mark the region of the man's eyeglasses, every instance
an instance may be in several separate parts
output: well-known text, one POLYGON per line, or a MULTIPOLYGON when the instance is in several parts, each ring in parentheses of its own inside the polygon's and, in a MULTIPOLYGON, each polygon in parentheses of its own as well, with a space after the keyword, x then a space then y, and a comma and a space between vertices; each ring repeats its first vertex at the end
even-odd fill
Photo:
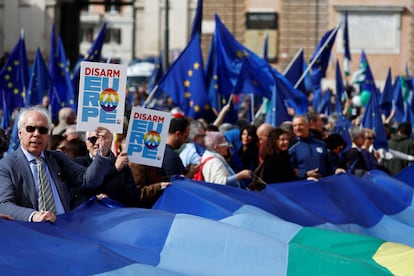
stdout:
POLYGON ((374 137, 366 137, 367 140, 374 140, 376 138, 374 137))
POLYGON ((98 139, 98 137, 94 136, 90 136, 92 137, 88 137, 87 139, 90 143, 95 144, 98 139))
POLYGON ((38 126, 40 127, 32 126, 26 126, 25 128, 26 132, 31 133, 35 132, 36 128, 40 134, 47 134, 49 132, 49 128, 48 127, 38 126))
POLYGON ((223 147, 230 147, 230 144, 227 142, 219 144, 216 146, 223 147))

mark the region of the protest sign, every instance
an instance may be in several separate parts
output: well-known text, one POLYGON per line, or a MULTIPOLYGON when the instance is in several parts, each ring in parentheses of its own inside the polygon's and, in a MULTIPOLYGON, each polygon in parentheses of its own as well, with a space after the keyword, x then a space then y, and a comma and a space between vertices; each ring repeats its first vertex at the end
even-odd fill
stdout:
POLYGON ((96 129, 97 126, 105 127, 115 133, 123 133, 123 126, 126 90, 127 65, 103 63, 87 62, 81 62, 81 66, 79 87, 79 91, 77 123, 77 131, 90 131, 96 129))
POLYGON ((128 128, 126 145, 129 161, 135 163, 157 167, 161 167, 163 160, 168 132, 171 119, 171 113, 142 108, 137 106, 132 109, 128 128))

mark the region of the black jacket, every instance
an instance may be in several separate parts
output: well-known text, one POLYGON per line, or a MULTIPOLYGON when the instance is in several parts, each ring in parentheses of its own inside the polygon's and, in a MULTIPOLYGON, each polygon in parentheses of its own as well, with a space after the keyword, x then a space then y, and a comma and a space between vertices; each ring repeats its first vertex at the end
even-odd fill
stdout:
MULTIPOLYGON (((122 203, 128 207, 138 207, 140 202, 140 193, 135 184, 134 179, 130 170, 129 167, 124 168, 124 169, 118 172, 115 167, 113 162, 112 166, 108 170, 105 175, 102 185, 97 188, 80 191, 81 190, 74 190, 74 194, 72 200, 72 206, 75 207, 87 200, 91 197, 101 193, 108 195, 108 197, 122 203)), ((77 163, 86 167, 88 167, 92 162, 92 158, 89 156, 83 156, 72 159, 77 163)))

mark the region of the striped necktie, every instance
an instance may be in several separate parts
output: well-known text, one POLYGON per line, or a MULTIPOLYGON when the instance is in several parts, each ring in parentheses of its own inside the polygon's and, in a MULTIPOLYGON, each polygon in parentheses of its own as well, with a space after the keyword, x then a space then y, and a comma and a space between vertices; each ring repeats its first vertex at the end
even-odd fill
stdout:
POLYGON ((38 199, 39 211, 50 211, 54 213, 56 213, 55 205, 52 191, 50 182, 48 177, 43 163, 43 159, 37 156, 36 161, 37 168, 38 174, 38 184, 39 194, 38 199))

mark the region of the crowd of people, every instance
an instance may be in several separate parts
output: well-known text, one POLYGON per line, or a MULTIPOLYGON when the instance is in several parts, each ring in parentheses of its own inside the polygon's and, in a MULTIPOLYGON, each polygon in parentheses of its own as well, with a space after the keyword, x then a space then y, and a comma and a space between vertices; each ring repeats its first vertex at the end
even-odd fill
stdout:
MULTIPOLYGON (((171 185, 170 178, 177 175, 192 179, 249 190, 261 190, 267 185, 307 179, 314 181, 333 174, 348 173, 361 176, 374 169, 380 169, 391 175, 396 175, 414 160, 414 148, 410 123, 402 123, 397 126, 395 133, 388 131, 389 153, 388 157, 373 147, 376 135, 373 130, 354 125, 348 130, 352 143, 348 145, 343 137, 334 131, 335 119, 312 111, 302 115, 298 115, 276 127, 264 122, 254 124, 241 119, 235 124, 224 123, 223 119, 231 106, 225 105, 214 122, 208 123, 204 120, 188 118, 176 108, 171 109, 172 118, 167 137, 163 162, 161 168, 131 163, 125 151, 127 123, 124 128, 124 133, 115 135, 105 128, 99 127, 86 132, 77 132, 76 127, 76 111, 68 107, 61 109, 58 116, 59 121, 53 124, 46 108, 37 106, 22 110, 18 120, 18 133, 20 144, 17 150, 4 156, 0 161, 0 213, 3 218, 37 222, 42 221, 55 221, 57 215, 67 212, 93 198, 110 198, 125 206, 132 207, 151 208, 167 186, 171 185)), ((9 141, 5 131, 0 130, 1 148, 6 149, 9 141)))

